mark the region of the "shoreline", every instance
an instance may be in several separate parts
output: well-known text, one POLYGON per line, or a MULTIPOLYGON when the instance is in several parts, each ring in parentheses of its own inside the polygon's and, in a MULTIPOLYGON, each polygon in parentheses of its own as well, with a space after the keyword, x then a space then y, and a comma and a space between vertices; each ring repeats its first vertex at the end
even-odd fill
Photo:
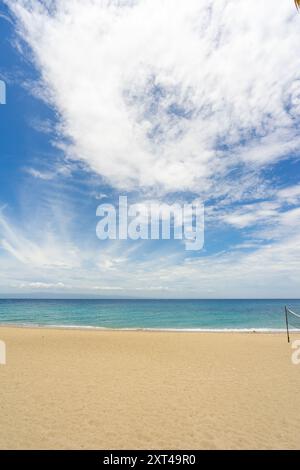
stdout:
MULTIPOLYGON (((47 325, 28 323, 0 323, 0 329, 4 328, 33 329, 58 330, 72 330, 114 332, 145 332, 188 333, 229 333, 258 334, 286 334, 286 329, 282 328, 240 328, 162 328, 140 327, 107 327, 88 325, 63 325, 51 324, 47 325)), ((290 328, 289 331, 293 333, 300 332, 300 330, 290 328)))

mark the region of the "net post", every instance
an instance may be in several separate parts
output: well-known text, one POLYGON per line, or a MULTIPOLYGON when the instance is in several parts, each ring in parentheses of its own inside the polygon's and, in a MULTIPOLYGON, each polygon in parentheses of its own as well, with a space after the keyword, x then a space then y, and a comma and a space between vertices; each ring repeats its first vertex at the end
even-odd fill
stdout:
POLYGON ((287 308, 285 305, 285 313, 286 325, 287 337, 288 343, 290 343, 289 328, 288 321, 287 308))

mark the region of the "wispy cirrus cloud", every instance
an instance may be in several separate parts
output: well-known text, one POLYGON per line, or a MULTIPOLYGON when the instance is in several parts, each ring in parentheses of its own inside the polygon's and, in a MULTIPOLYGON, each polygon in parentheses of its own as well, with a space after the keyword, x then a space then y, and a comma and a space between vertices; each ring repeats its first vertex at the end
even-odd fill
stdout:
POLYGON ((26 168, 25 170, 27 173, 35 178, 43 180, 49 180, 53 179, 55 175, 53 173, 41 171, 34 168, 26 168))
POLYGON ((64 148, 68 155, 84 162, 95 172, 102 175, 114 186, 130 189, 156 187, 163 192, 188 189, 200 192, 204 185, 212 190, 216 176, 223 179, 231 169, 241 165, 247 172, 247 165, 258 167, 270 164, 298 149, 300 141, 294 126, 299 123, 300 61, 297 49, 299 26, 292 2, 267 0, 263 2, 242 0, 197 1, 159 0, 122 1, 80 0, 45 2, 14 0, 7 3, 18 20, 19 36, 31 46, 33 59, 41 75, 44 94, 60 114, 60 138, 67 138, 71 143, 64 148))
POLYGON ((278 234, 284 231, 289 231, 294 234, 299 228, 300 222, 300 185, 294 185, 273 192, 273 194, 269 195, 269 199, 254 201, 250 203, 243 203, 236 206, 232 206, 225 208, 215 215, 218 220, 225 224, 230 225, 238 229, 252 228, 256 229, 255 234, 259 230, 260 235, 266 237, 266 230, 277 238, 278 234), (272 231, 269 230, 273 227, 272 231))

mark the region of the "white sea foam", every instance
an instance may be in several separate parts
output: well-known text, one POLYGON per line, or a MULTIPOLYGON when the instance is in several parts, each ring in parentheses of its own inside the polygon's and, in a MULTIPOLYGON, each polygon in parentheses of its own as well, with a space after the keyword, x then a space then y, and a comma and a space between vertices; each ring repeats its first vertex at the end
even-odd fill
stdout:
MULTIPOLYGON (((65 329, 88 330, 115 331, 128 331, 163 332, 182 332, 193 333, 197 332, 202 333, 284 333, 287 331, 283 328, 213 328, 159 328, 133 327, 131 328, 127 327, 121 328, 123 327, 114 328, 89 325, 64 325, 52 324, 22 323, 12 323, 9 322, 5 323, 0 323, 1 327, 33 328, 50 329, 65 329)), ((290 329, 289 332, 297 332, 297 329, 290 329)))

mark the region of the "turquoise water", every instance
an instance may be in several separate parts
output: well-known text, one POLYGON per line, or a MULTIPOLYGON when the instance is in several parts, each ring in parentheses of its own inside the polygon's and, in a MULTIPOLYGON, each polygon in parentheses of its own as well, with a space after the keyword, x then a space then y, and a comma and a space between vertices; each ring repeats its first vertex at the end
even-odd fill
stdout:
POLYGON ((185 329, 224 330, 240 329, 244 330, 263 329, 285 329, 284 305, 288 305, 292 309, 300 313, 300 300, 32 300, 0 299, 0 323, 25 325, 45 325, 114 328, 185 329))

